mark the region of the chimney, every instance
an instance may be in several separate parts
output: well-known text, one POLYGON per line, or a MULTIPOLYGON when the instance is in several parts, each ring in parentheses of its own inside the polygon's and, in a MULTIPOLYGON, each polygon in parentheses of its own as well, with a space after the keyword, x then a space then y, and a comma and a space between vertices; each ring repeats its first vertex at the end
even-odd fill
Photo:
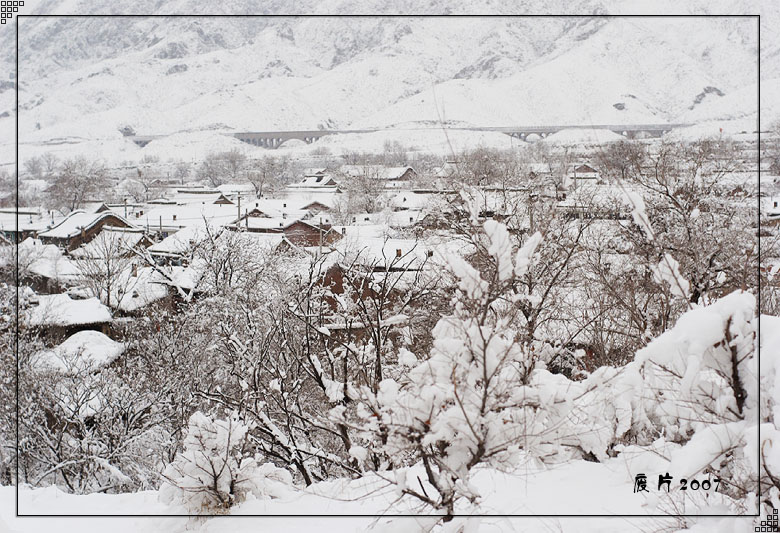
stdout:
POLYGON ((175 214, 173 214, 173 221, 176 221, 177 219, 177 215, 175 214))
POLYGON ((132 275, 133 277, 137 277, 138 275, 138 267, 137 263, 134 263, 132 266, 132 275))
POLYGON ((400 249, 396 249, 396 257, 399 258, 402 256, 402 250, 400 249))

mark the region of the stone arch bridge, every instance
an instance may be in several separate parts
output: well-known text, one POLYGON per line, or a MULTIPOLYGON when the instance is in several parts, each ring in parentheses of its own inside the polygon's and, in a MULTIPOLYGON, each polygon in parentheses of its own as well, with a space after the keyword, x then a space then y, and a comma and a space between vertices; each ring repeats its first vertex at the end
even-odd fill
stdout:
MULTIPOLYGON (((537 126, 481 127, 447 127, 448 130, 477 131, 491 131, 504 133, 512 137, 525 141, 530 135, 535 134, 542 138, 563 130, 575 129, 592 129, 609 130, 629 138, 644 137, 659 137, 673 129, 687 126, 691 124, 634 124, 630 125, 559 125, 537 126)), ((354 129, 352 130, 302 130, 232 133, 231 135, 248 144, 269 149, 276 149, 289 140, 294 139, 310 144, 327 135, 355 133, 371 133, 383 130, 377 129, 354 129)), ((129 138, 142 148, 154 140, 166 136, 162 135, 149 135, 147 136, 130 136, 129 138)), ((399 128, 392 131, 439 130, 443 128, 431 127, 419 127, 415 128, 399 128)))

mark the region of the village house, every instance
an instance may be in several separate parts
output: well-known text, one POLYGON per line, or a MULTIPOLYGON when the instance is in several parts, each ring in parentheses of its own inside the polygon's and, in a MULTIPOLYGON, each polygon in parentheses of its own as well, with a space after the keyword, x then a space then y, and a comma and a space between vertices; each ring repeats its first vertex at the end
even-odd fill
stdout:
POLYGON ((118 253, 123 256, 128 257, 134 255, 134 250, 141 250, 147 248, 154 243, 145 235, 143 228, 121 228, 105 226, 102 232, 95 237, 94 239, 70 252, 71 257, 79 259, 105 259, 106 254, 111 254, 118 253))
POLYGON ((74 250, 83 244, 87 243, 97 236, 106 225, 117 228, 134 228, 132 224, 119 215, 108 210, 98 213, 86 213, 82 211, 74 211, 58 224, 50 229, 40 232, 38 236, 45 244, 54 244, 68 251, 74 250))
POLYGON ((16 208, 0 208, 0 234, 12 243, 17 242, 21 242, 29 237, 35 237, 40 233, 53 227, 65 218, 59 215, 55 215, 53 211, 43 213, 37 208, 30 208, 20 207, 18 211, 18 228, 17 225, 17 212, 16 208))
POLYGON ((1 256, 5 263, 2 267, 3 276, 7 280, 12 280, 16 272, 18 272, 20 284, 31 288, 39 294, 54 294, 62 292, 67 287, 76 285, 80 280, 81 273, 71 259, 65 255, 62 249, 52 244, 43 244, 40 240, 29 237, 18 244, 18 263, 12 264, 13 253, 4 253, 9 250, 7 248, 1 256))
POLYGON ((341 171, 345 176, 354 178, 363 177, 377 181, 386 189, 411 189, 412 181, 417 178, 417 173, 413 168, 408 166, 400 167, 387 167, 379 165, 345 165, 341 167, 341 171))
POLYGON ((583 163, 575 166, 570 177, 573 182, 574 189, 582 185, 593 184, 600 183, 601 179, 599 172, 588 164, 583 163))
POLYGON ((308 190, 312 191, 317 190, 337 190, 339 185, 332 175, 328 173, 326 169, 313 169, 315 170, 310 170, 305 173, 303 179, 299 182, 287 185, 287 189, 298 190, 308 190))
POLYGON ((74 300, 67 294, 54 294, 52 295, 31 295, 25 299, 29 306, 24 312, 24 320, 29 327, 36 329, 48 344, 56 344, 62 340, 80 331, 93 330, 107 334, 112 320, 111 310, 94 297, 83 299, 74 300))

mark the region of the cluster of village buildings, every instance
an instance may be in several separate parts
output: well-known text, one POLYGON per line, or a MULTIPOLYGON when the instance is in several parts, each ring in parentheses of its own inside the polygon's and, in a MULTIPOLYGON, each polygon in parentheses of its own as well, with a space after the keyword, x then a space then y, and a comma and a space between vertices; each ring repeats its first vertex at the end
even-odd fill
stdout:
MULTIPOLYGON (((379 167, 369 174, 379 181, 385 206, 382 212, 335 214, 334 208, 344 195, 342 180, 351 173, 365 173, 365 167, 346 168, 336 174, 327 169, 313 169, 272 198, 258 197, 253 186, 247 183, 226 184, 217 187, 169 185, 158 198, 142 203, 128 202, 116 203, 92 202, 64 216, 37 208, 0 209, 0 231, 8 249, 19 242, 19 271, 30 297, 29 325, 56 330, 58 339, 84 331, 104 331, 118 315, 136 313, 152 303, 176 296, 176 291, 195 291, 198 283, 189 253, 200 241, 227 232, 239 232, 269 250, 291 249, 338 264, 356 251, 379 270, 403 269, 412 271, 434 263, 460 246, 448 240, 418 239, 423 229, 442 228, 442 210, 460 197, 459 191, 414 190, 415 170, 410 167, 391 168, 379 167), (102 261, 106 253, 118 253, 145 259, 131 262, 122 285, 130 289, 102 302, 83 286, 83 261, 102 261)), ((612 219, 630 219, 616 189, 602 183, 598 171, 586 164, 576 165, 571 178, 575 184, 563 195, 552 192, 557 208, 573 216, 612 219)), ((528 190, 484 188, 476 190, 481 216, 500 218, 517 207, 511 197, 528 198, 528 190)), ((550 172, 538 165, 531 172, 550 172)))

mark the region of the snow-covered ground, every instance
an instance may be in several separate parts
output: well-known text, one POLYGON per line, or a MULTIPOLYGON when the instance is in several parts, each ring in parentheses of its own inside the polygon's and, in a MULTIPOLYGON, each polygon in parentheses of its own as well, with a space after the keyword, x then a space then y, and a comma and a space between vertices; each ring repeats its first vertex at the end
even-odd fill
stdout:
MULTIPOLYGON (((111 531, 117 533, 141 531, 251 532, 262 526, 262 531, 308 532, 313 528, 325 532, 361 532, 375 526, 377 531, 413 531, 413 518, 389 518, 382 515, 421 514, 418 508, 398 506, 389 509, 395 493, 380 480, 366 478, 356 481, 333 481, 318 483, 304 490, 291 489, 285 497, 269 500, 250 500, 233 509, 230 516, 206 518, 144 517, 103 518, 46 518, 14 517, 14 487, 0 487, 0 528, 21 532, 49 532, 53 526, 82 533, 111 531), (259 518, 238 518, 243 515, 291 515, 287 517, 259 518), (348 518, 333 516, 340 515, 363 515, 348 518)), ((633 474, 643 471, 652 479, 652 473, 667 471, 668 463, 654 452, 627 448, 623 454, 602 464, 580 461, 558 466, 537 468, 527 466, 510 475, 483 468, 475 477, 475 485, 482 491, 484 503, 478 515, 630 515, 663 514, 671 512, 671 500, 654 491, 648 495, 633 492, 633 474)), ((114 514, 182 514, 187 511, 160 503, 156 491, 145 491, 132 494, 73 496, 52 487, 32 490, 24 486, 19 492, 19 514, 84 515, 114 514)), ((491 533, 521 531, 545 533, 550 531, 620 533, 654 530, 664 526, 675 532, 680 526, 676 518, 598 517, 579 518, 547 516, 539 517, 485 517, 477 518, 478 531, 491 533)), ((719 525, 719 531, 750 531, 752 518, 746 518, 719 525)), ((700 513, 727 512, 716 504, 700 513)))

